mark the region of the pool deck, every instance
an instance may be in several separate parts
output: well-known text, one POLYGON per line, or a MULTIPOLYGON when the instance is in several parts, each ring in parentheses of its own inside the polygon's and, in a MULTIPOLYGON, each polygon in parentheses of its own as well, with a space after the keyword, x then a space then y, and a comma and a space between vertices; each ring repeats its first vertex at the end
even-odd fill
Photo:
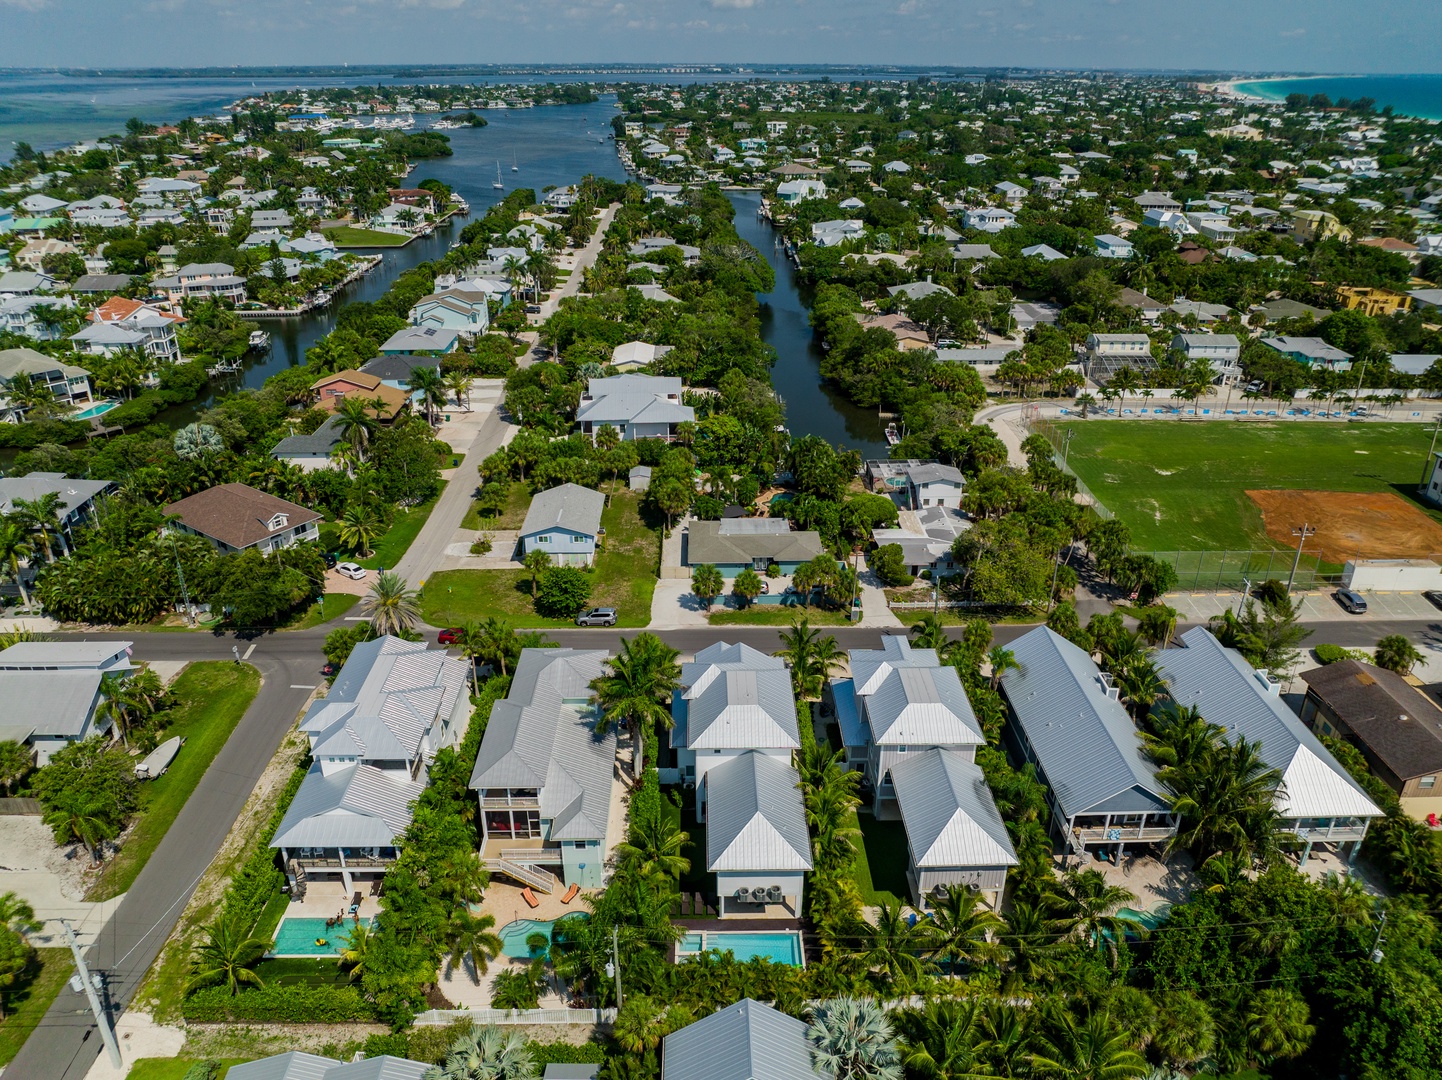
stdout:
MULTIPOLYGON (((299 902, 292 900, 286 907, 283 918, 314 918, 329 919, 344 910, 348 917, 350 900, 355 890, 347 893, 338 881, 321 881, 313 879, 307 883, 305 899, 299 902)), ((381 911, 379 898, 370 896, 368 883, 362 891, 362 900, 357 914, 363 918, 377 915, 381 911)))

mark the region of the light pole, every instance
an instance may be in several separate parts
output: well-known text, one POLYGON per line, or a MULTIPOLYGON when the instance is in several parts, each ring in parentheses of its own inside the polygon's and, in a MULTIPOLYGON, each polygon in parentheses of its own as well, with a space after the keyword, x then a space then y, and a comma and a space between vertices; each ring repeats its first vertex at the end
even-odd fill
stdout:
POLYGON ((193 626, 194 622, 182 567, 174 534, 172 532, 171 537, 176 561, 179 585, 181 590, 186 615, 187 623, 193 626))
POLYGON ((1075 429, 1069 429, 1066 434, 1063 449, 1063 468, 1066 468, 1069 456, 1069 449, 1071 442, 1075 434, 1075 429))
POLYGON ((1296 555, 1287 584, 1287 592, 1290 594, 1295 576, 1298 569, 1305 540, 1316 532, 1316 529, 1305 523, 1301 526, 1292 529, 1292 535, 1299 537, 1296 555))
POLYGON ((613 925, 613 961, 606 964, 606 974, 614 977, 618 1012, 623 1004, 621 974, 619 958, 618 935, 618 928, 613 925))
POLYGON ((1245 602, 1249 597, 1251 585, 1251 581, 1245 577, 1243 578, 1244 586, 1238 604, 1236 615, 1240 617, 1242 613, 1245 602))

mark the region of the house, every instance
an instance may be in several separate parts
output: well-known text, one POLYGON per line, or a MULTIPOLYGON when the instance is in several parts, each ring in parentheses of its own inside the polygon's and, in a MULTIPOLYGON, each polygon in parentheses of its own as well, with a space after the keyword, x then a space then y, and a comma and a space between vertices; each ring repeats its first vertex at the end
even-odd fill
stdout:
MULTIPOLYGON (((182 358, 178 337, 178 327, 186 321, 180 316, 151 304, 115 295, 93 310, 89 316, 93 323, 113 326, 141 335, 143 339, 139 346, 150 356, 159 362, 167 364, 179 362, 182 358)), ((76 337, 85 340, 80 334, 76 337)))
POLYGON ((1335 237, 1346 240, 1351 238, 1351 232, 1332 214, 1323 210, 1293 210, 1290 237, 1299 243, 1307 243, 1335 237))
POLYGON ((1156 323, 1168 308, 1166 304, 1128 287, 1122 287, 1118 299, 1118 304, 1135 310, 1143 321, 1149 323, 1156 323))
POLYGON ((792 531, 790 522, 781 518, 732 518, 719 521, 691 521, 687 527, 686 564, 692 566, 714 564, 725 578, 733 578, 747 567, 761 573, 774 563, 782 575, 792 575, 799 566, 824 553, 825 549, 817 531, 792 531))
POLYGON ((164 516, 179 518, 165 526, 181 532, 206 538, 223 554, 255 548, 264 553, 319 539, 320 513, 240 483, 228 483, 212 487, 168 505, 163 510, 164 516))
POLYGON ((994 234, 1015 224, 1016 216, 1006 209, 983 207, 966 211, 963 216, 963 228, 994 234))
POLYGON ((811 199, 824 199, 828 193, 825 183, 819 179, 801 178, 782 182, 776 189, 776 196, 782 203, 793 205, 811 199))
POLYGON ((543 203, 552 209, 569 210, 575 203, 579 197, 576 187, 572 185, 566 185, 555 188, 546 194, 543 199, 543 203))
POLYGON ((1151 341, 1148 335, 1137 333, 1092 333, 1086 339, 1086 375, 1100 385, 1104 385, 1121 367, 1130 367, 1140 371, 1156 365, 1151 353, 1151 341))
POLYGON ((317 397, 315 407, 331 412, 335 411, 344 397, 358 397, 365 401, 383 421, 391 421, 409 406, 410 398, 408 392, 386 383, 378 374, 362 372, 354 369, 345 369, 333 374, 321 377, 309 388, 317 397))
POLYGON ((1344 308, 1348 310, 1359 310, 1368 316, 1381 317, 1411 310, 1413 297, 1407 293, 1381 287, 1338 286, 1335 290, 1344 308))
POLYGON ((42 271, 45 258, 54 255, 65 255, 77 253, 78 249, 68 242, 52 238, 42 238, 25 243, 15 257, 16 262, 22 266, 34 271, 42 271))
POLYGON ((1367 760, 1372 772, 1398 795, 1403 812, 1416 820, 1426 820, 1429 814, 1442 814, 1442 790, 1438 789, 1442 771, 1442 711, 1433 698, 1395 673, 1370 664, 1348 659, 1300 674, 1308 686, 1301 708, 1300 717, 1318 735, 1342 739, 1357 748, 1367 760))
POLYGON ((628 289, 633 289, 641 295, 643 299, 657 303, 680 303, 679 298, 667 292, 659 286, 652 284, 629 285, 628 289))
POLYGON ((269 456, 273 459, 294 465, 306 472, 329 468, 333 466, 332 454, 346 442, 337 417, 332 414, 312 434, 294 434, 280 440, 271 450, 269 456))
POLYGON ((901 296, 909 300, 915 300, 936 294, 942 294, 948 296, 955 296, 952 290, 929 280, 925 280, 887 287, 887 293, 893 297, 901 296))
POLYGON ((393 203, 412 207, 426 214, 432 214, 436 212, 436 207, 433 193, 428 190, 417 188, 415 189, 389 189, 388 196, 393 203))
POLYGON ((1190 360, 1205 360, 1210 362, 1217 377, 1225 380, 1234 379, 1241 374, 1239 363, 1240 345, 1234 334, 1197 334, 1177 333, 1172 340, 1171 348, 1182 353, 1190 360))
POLYGON ((1020 254, 1024 257, 1036 257, 1048 262, 1067 259, 1066 255, 1044 243, 1022 248, 1020 254))
POLYGON ((92 392, 88 372, 83 368, 70 364, 28 348, 0 349, 0 421, 19 422, 23 419, 26 406, 12 403, 6 393, 16 379, 28 379, 32 386, 39 385, 46 387, 57 402, 68 405, 92 401, 92 392))
POLYGON ((1316 364, 1329 369, 1349 370, 1352 355, 1334 347, 1318 337, 1276 336, 1259 338, 1262 344, 1291 359, 1308 366, 1316 364))
POLYGON ((865 233, 864 221, 855 219, 833 220, 814 223, 811 228, 812 241, 823 247, 832 247, 840 245, 843 241, 860 237, 865 233))
POLYGON ((409 320, 412 327, 446 330, 469 336, 486 332, 490 324, 487 293, 456 287, 421 297, 409 311, 409 320))
POLYGON ((1054 303, 1042 301, 1013 302, 1010 310, 1019 333, 1024 333, 1039 324, 1056 325, 1061 315, 1061 306, 1054 303))
POLYGON ((1153 191, 1147 191, 1139 194, 1133 200, 1139 208, 1145 211, 1151 210, 1178 211, 1182 209, 1182 204, 1166 193, 1153 191))
POLYGON ((1118 236, 1111 234, 1099 234, 1094 237, 1095 253, 1098 257, 1113 259, 1131 259, 1134 248, 1130 242, 1118 236))
POLYGON ((590 682, 602 675, 607 654, 600 650, 526 648, 518 659, 507 698, 494 704, 468 785, 478 795, 482 865, 493 874, 503 873, 528 886, 552 892, 559 884, 549 868, 560 867, 562 882, 588 889, 601 889, 606 877, 605 864, 614 838, 608 834, 616 760, 616 730, 598 734, 590 682))
POLYGON ((114 492, 119 486, 115 481, 68 478, 63 473, 34 471, 22 477, 0 475, 0 517, 12 513, 18 500, 33 502, 48 494, 57 495, 57 517, 61 531, 67 539, 77 525, 96 520, 96 499, 114 492))
POLYGON ((1225 729, 1225 738, 1259 744, 1261 760, 1280 773, 1282 782, 1273 801, 1285 830, 1296 834, 1305 844, 1300 858, 1304 864, 1314 844, 1350 845, 1349 861, 1355 857, 1372 819, 1383 814, 1351 776, 1281 699, 1281 682, 1266 671, 1255 670, 1236 650, 1224 647, 1206 627, 1198 626, 1181 635, 1182 648, 1165 649, 1156 654, 1158 669, 1167 682, 1169 696, 1181 707, 1196 707, 1208 721, 1225 729))
POLYGON ((960 509, 964 492, 965 481, 961 471, 953 467, 935 462, 907 462, 905 476, 911 509, 936 506, 960 509))
POLYGON ((1221 242, 1230 242, 1236 238, 1238 231, 1225 215, 1212 212, 1190 212, 1185 216, 1195 232, 1211 240, 1221 242))
POLYGON ((64 286, 59 279, 42 271, 8 271, 0 275, 0 296, 25 296, 37 293, 58 291, 64 286))
POLYGON ((421 1080, 432 1069, 430 1065, 389 1055, 381 1055, 344 1063, 335 1059, 299 1051, 292 1051, 230 1066, 227 1075, 235 1080, 421 1080))
POLYGON ((76 305, 74 299, 68 296, 17 295, 0 298, 0 330, 42 341, 59 339, 61 335, 59 320, 64 311, 73 311, 76 305))
POLYGON ((951 246, 951 252, 953 259, 959 262, 964 261, 974 262, 994 259, 998 257, 989 244, 978 244, 958 243, 951 246))
POLYGON ((626 374, 589 380, 576 412, 576 422, 581 432, 592 437, 604 426, 611 426, 624 442, 652 437, 672 441, 679 423, 694 423, 695 413, 693 407, 681 404, 684 388, 680 378, 626 374))
POLYGON ((1001 195, 1008 205, 1018 205, 1024 201, 1028 193, 1028 188, 1010 181, 1002 181, 994 186, 993 191, 997 194, 1001 195))
POLYGON ((108 676, 126 677, 134 670, 130 662, 132 641, 81 642, 29 641, 16 643, 0 652, 0 696, 7 704, 0 726, 0 739, 18 742, 32 749, 37 767, 43 767, 54 754, 69 744, 111 731, 111 721, 96 717, 102 681, 108 676))
POLYGON ((746 997, 664 1037, 663 1044, 661 1080, 825 1080, 825 1075, 814 1066, 807 1024, 772 1007, 746 997))
POLYGON ((1282 320, 1307 318, 1315 321, 1325 318, 1330 312, 1326 309, 1318 308, 1298 301, 1287 299, 1279 299, 1253 306, 1248 310, 1252 313, 1261 312, 1266 322, 1274 322, 1282 320))
POLYGON ((853 316, 864 329, 878 328, 886 330, 891 333, 896 340, 896 346, 903 350, 932 348, 931 339, 924 327, 902 314, 896 313, 883 315, 866 312, 858 312, 853 316))
POLYGON ((849 650, 851 679, 832 679, 830 685, 848 765, 860 769, 873 792, 872 810, 879 817, 896 817, 898 812, 892 768, 931 748, 943 748, 972 763, 976 748, 986 740, 954 667, 941 664, 935 650, 914 648, 903 635, 884 635, 881 650, 849 650))
POLYGON ((914 903, 922 907, 949 887, 961 886, 983 894, 994 909, 999 908, 1008 868, 1018 864, 1016 853, 982 771, 968 755, 932 746, 892 764, 890 776, 907 838, 908 856, 907 880, 914 903))
POLYGON ((1003 673, 1000 685, 1010 713, 1005 733, 1016 758, 1034 765, 1046 791, 1054 829, 1065 843, 1067 854, 1112 847, 1119 862, 1127 844, 1166 842, 1177 833, 1180 817, 1171 810, 1169 792, 1156 776, 1156 766, 1143 755, 1136 728, 1119 699, 1119 691, 1084 651, 1046 627, 1038 627, 1012 642, 1009 648, 1020 667, 1003 673))
POLYGON ((1194 317, 1199 325, 1211 325, 1228 318, 1234 313, 1225 305, 1179 298, 1167 309, 1181 318, 1194 317))
POLYGON ((601 492, 572 483, 566 483, 539 493, 533 497, 518 537, 518 549, 522 557, 535 549, 550 555, 552 566, 593 566, 605 497, 601 492))
POLYGON ((1178 210, 1169 210, 1151 209, 1146 212, 1143 218, 1143 225, 1168 231, 1179 237, 1195 235, 1197 230, 1183 213, 1178 210))
MULTIPOLYGON (((456 350, 460 331, 432 325, 417 325, 404 328, 391 335, 378 349, 383 354, 400 354, 429 353, 439 355, 450 354, 456 350)), ((439 318, 438 309, 432 309, 439 318)))
POLYGON ((237 276, 232 266, 223 263, 191 264, 180 267, 174 276, 155 279, 152 283, 154 289, 166 292, 174 304, 193 297, 212 299, 220 298, 238 302, 246 299, 245 279, 237 276))
MULTIPOLYGON (((806 874, 814 867, 798 772, 788 761, 754 749, 729 757, 709 770, 706 841, 706 870, 715 874, 719 917, 801 917, 806 874)), ((789 679, 783 671, 782 680, 789 690, 789 679)))
POLYGON ((611 364, 619 370, 625 371, 648 366, 671 351, 675 347, 668 345, 656 345, 641 341, 632 341, 616 346, 611 353, 611 364))
POLYGON ((905 162, 900 160, 891 160, 882 165, 883 171, 894 174, 905 174, 911 172, 911 166, 905 162))
POLYGON ((434 754, 462 736, 469 721, 468 662, 418 643, 387 635, 355 646, 324 698, 314 699, 298 726, 309 742, 312 764, 268 845, 279 850, 292 889, 316 881, 338 882, 345 897, 361 884, 380 880, 397 857, 401 841, 412 820, 412 805, 424 789, 434 754))

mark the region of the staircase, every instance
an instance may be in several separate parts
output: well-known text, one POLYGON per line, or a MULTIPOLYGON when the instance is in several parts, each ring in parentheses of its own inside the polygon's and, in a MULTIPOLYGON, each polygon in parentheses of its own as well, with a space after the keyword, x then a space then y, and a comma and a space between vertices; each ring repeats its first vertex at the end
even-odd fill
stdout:
POLYGON ((293 900, 303 900, 307 889, 307 880, 304 868, 293 859, 289 865, 294 883, 291 894, 293 900))
POLYGON ((526 885, 546 893, 553 893, 559 886, 559 881, 553 874, 537 867, 520 863, 506 858, 489 858, 481 861, 483 866, 488 872, 504 874, 526 885))

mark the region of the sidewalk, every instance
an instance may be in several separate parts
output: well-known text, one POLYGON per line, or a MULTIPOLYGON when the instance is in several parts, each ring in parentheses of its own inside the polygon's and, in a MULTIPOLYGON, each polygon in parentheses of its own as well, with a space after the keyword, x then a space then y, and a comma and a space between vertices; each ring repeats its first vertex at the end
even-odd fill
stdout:
MULTIPOLYGON (((1368 605, 1367 614, 1353 615, 1344 612, 1331 595, 1331 589, 1293 593, 1302 603, 1300 622, 1305 623, 1335 622, 1342 620, 1361 623, 1405 620, 1428 621, 1442 621, 1442 611, 1432 605, 1420 592, 1371 592, 1364 594, 1368 605)), ((1167 594, 1162 600, 1185 616, 1187 626, 1201 625, 1226 610, 1237 611, 1242 596, 1239 590, 1183 592, 1167 594)))

